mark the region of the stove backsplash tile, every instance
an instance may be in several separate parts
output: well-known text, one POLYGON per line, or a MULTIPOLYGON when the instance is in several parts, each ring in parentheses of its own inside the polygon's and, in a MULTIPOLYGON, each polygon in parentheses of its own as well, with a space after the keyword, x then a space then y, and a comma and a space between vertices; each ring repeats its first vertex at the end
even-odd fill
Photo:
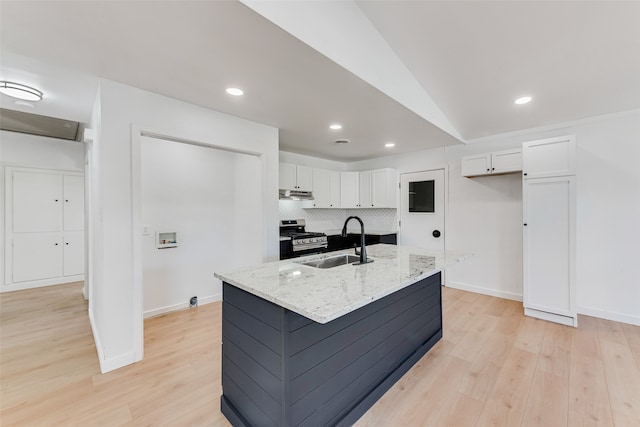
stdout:
MULTIPOLYGON (((337 230, 341 229, 347 217, 353 215, 359 216, 363 221, 365 225, 365 230, 386 230, 393 231, 397 230, 397 209, 320 209, 312 208, 312 201, 279 200, 279 214, 281 220, 288 219, 305 219, 306 223, 306 230, 311 231, 316 231, 337 230)), ((350 230, 358 224, 350 223, 350 230)))

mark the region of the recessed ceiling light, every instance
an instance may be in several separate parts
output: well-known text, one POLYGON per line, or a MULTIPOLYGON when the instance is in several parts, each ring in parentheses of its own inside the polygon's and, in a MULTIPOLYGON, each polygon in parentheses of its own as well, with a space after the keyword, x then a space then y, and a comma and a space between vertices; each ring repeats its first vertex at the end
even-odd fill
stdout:
POLYGON ((515 100, 514 103, 520 105, 525 104, 531 101, 532 99, 532 97, 528 96, 524 96, 515 100))
POLYGON ((5 81, 0 81, 0 92, 11 97, 28 101, 39 101, 43 99, 43 93, 36 89, 28 86, 13 82, 5 81))
POLYGON ((231 95, 236 96, 241 96, 243 95, 243 91, 240 89, 231 87, 226 89, 226 92, 231 95))
POLYGON ((342 125, 338 124, 333 124, 329 126, 330 128, 330 129, 334 130, 338 130, 342 129, 342 125))
POLYGON ((395 143, 391 142, 387 142, 389 143, 385 143, 385 145, 383 145, 387 148, 390 148, 395 147, 395 143))

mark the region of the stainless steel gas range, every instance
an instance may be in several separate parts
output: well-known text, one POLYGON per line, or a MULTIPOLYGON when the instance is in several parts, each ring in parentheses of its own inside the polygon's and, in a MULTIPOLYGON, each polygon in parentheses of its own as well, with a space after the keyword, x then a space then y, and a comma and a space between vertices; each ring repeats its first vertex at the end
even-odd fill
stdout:
POLYGON ((280 220, 280 259, 287 259, 312 254, 326 252, 328 247, 327 236, 323 233, 306 232, 305 229, 306 224, 304 219, 298 219, 294 220, 280 220))

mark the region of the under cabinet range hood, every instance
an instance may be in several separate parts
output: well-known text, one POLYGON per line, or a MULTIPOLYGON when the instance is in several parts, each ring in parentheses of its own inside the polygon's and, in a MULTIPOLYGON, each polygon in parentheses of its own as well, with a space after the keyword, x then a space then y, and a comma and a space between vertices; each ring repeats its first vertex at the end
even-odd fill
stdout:
POLYGON ((279 200, 315 200, 311 192, 305 191, 291 190, 287 190, 279 189, 279 200))
POLYGON ((29 113, 19 111, 0 108, 0 130, 29 134, 68 140, 78 141, 80 124, 78 122, 29 113))

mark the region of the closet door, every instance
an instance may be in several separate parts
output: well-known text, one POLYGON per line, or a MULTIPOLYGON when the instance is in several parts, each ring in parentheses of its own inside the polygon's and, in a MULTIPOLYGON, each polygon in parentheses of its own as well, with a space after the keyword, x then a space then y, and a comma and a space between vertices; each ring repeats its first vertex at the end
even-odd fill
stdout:
POLYGON ((60 231, 62 222, 62 208, 63 200, 62 181, 63 177, 59 174, 21 172, 15 171, 12 175, 12 190, 13 198, 12 202, 13 210, 12 214, 13 220, 12 232, 16 233, 25 232, 51 232, 60 231))
POLYGON ((63 203, 64 231, 79 231, 84 229, 84 176, 68 175, 63 176, 64 186, 63 191, 64 195, 63 203))
POLYGON ((59 234, 40 233, 32 234, 13 235, 13 249, 12 282, 15 283, 45 279, 53 278, 62 276, 62 256, 63 252, 61 239, 59 234))

